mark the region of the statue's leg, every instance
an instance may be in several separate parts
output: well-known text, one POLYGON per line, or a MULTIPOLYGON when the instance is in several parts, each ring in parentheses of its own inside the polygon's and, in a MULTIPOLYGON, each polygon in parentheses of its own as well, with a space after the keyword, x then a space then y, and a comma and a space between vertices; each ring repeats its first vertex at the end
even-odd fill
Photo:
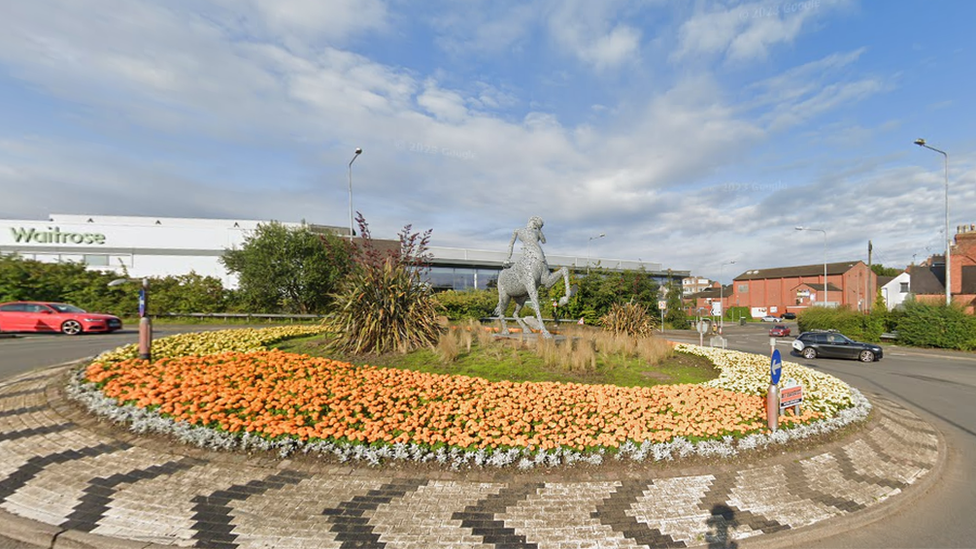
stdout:
POLYGON ((527 289, 529 294, 529 298, 535 310, 535 315, 538 322, 540 333, 546 338, 550 338, 552 337, 546 328, 541 315, 541 309, 538 298, 538 291, 535 285, 528 285, 527 289))
POLYGON ((505 319, 505 314, 511 297, 499 288, 499 301, 495 311, 495 316, 499 318, 501 327, 500 332, 502 334, 509 334, 505 319))
POLYGON ((525 322, 522 317, 520 313, 525 303, 525 297, 515 298, 515 308, 513 314, 513 316, 516 321, 521 329, 523 333, 530 333, 531 329, 525 322))
POLYGON ((555 284, 561 277, 564 281, 565 285, 565 296, 559 300, 559 305, 562 306, 566 305, 573 294, 570 284, 568 268, 562 266, 561 268, 545 275, 543 280, 544 286, 548 289, 555 285, 555 284))

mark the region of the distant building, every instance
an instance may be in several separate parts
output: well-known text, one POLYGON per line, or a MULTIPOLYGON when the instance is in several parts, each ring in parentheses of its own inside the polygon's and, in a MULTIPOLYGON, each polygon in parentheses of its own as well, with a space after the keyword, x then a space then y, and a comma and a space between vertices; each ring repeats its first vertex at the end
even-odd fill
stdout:
MULTIPOLYGON (((226 250, 242 246, 247 236, 269 220, 218 219, 62 214, 53 214, 46 220, 0 220, 0 255, 16 254, 23 258, 49 262, 78 262, 93 270, 118 273, 137 278, 187 274, 191 272, 220 279, 226 288, 237 287, 236 277, 227 271, 219 261, 226 250)), ((506 242, 500 243, 499 250, 482 250, 431 246, 432 262, 428 280, 438 290, 484 289, 490 286, 501 270, 508 255, 506 242)), ((673 276, 678 283, 690 272, 663 269, 660 263, 601 258, 592 258, 590 262, 610 271, 644 270, 662 286, 673 276)), ((587 265, 586 257, 547 255, 550 267, 568 266, 571 270, 583 271, 587 265)), ((286 227, 308 226, 313 232, 349 235, 349 228, 309 224, 283 222, 286 227)), ((377 248, 397 250, 399 241, 376 239, 377 248)))
POLYGON ((881 290, 882 297, 885 302, 887 310, 891 311, 902 305, 906 299, 910 296, 912 291, 911 284, 911 275, 907 270, 894 277, 879 277, 879 283, 881 290))
POLYGON ((699 277, 690 276, 682 279, 682 294, 687 297, 705 290, 712 287, 714 283, 710 279, 699 277))
MULTIPOLYGON (((976 309, 976 224, 958 226, 950 250, 951 284, 950 293, 952 302, 961 305, 972 315, 976 309)), ((918 299, 932 302, 945 301, 945 282, 946 264, 944 255, 933 255, 926 259, 922 264, 908 268, 911 278, 911 293, 918 299)))
POLYGON ((826 264, 828 280, 824 281, 824 264, 818 264, 790 267, 747 270, 733 279, 733 293, 727 305, 748 307, 753 318, 769 315, 779 316, 786 312, 800 312, 813 305, 830 307, 849 306, 856 310, 869 311, 877 291, 877 275, 870 270, 864 262, 859 260, 826 264))

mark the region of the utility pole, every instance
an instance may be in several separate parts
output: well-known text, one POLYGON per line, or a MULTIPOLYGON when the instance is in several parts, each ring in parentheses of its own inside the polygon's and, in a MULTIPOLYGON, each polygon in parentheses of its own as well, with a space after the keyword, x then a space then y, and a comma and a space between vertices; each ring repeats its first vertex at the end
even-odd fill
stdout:
POLYGON ((867 279, 865 282, 865 311, 870 313, 870 308, 874 298, 870 291, 870 281, 873 273, 872 268, 872 256, 873 246, 871 240, 868 241, 868 266, 867 279))

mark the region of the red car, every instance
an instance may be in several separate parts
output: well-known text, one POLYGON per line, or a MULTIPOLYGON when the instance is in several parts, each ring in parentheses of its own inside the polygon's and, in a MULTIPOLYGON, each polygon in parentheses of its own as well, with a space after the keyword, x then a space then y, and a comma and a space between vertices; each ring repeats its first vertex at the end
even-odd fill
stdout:
POLYGON ((769 336, 774 337, 785 337, 791 335, 791 331, 789 327, 782 325, 777 325, 769 330, 769 336))
POLYGON ((122 322, 117 316, 87 312, 75 306, 63 303, 21 301, 0 304, 0 331, 11 332, 59 332, 69 335, 76 335, 86 332, 112 332, 122 329, 122 322))

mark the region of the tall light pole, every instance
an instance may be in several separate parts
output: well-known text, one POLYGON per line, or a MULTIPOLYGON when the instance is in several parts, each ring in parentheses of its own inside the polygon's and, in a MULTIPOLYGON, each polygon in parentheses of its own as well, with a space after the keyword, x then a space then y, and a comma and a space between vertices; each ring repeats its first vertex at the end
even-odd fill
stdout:
POLYGON ((720 275, 719 279, 720 289, 720 309, 721 313, 719 327, 720 335, 724 327, 724 285, 721 279, 722 279, 723 269, 725 265, 735 265, 735 260, 731 261, 720 264, 720 275))
POLYGON ((350 233, 349 237, 351 242, 353 239, 353 211, 352 188, 352 164, 362 152, 362 148, 356 148, 354 155, 348 165, 349 200, 349 227, 350 233))
POLYGON ((589 237, 587 245, 587 264, 586 273, 589 274, 590 260, 590 244, 593 240, 603 238, 606 236, 605 233, 599 233, 601 234, 589 237))
POLYGON ((951 259, 950 250, 952 238, 949 232, 949 208, 948 191, 949 187, 948 172, 948 154, 941 150, 927 145, 924 139, 920 138, 913 141, 917 145, 942 154, 944 157, 945 189, 945 274, 945 284, 946 304, 951 305, 951 259))
POLYGON ((795 229, 799 231, 818 231, 823 233, 824 237, 824 261, 823 268, 824 266, 823 281, 823 300, 824 306, 826 306, 828 293, 827 292, 827 234, 825 230, 821 229, 801 227, 795 227, 795 229))
POLYGON ((139 327, 138 358, 146 360, 151 360, 151 352, 152 330, 151 320, 148 313, 149 309, 149 278, 136 279, 120 278, 107 283, 110 288, 131 282, 141 282, 142 286, 139 293, 139 308, 138 312, 140 318, 139 327))

